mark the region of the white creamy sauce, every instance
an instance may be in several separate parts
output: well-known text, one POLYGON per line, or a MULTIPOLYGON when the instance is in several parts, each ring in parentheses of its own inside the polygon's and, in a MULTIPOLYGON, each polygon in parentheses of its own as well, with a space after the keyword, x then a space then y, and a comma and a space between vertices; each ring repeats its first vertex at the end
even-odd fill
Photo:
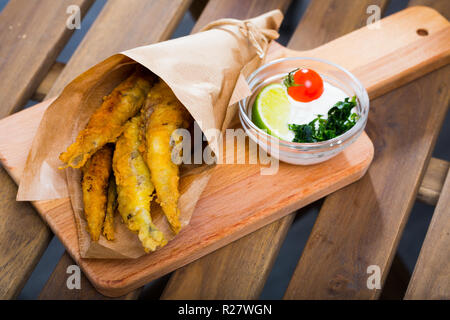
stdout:
MULTIPOLYGON (((325 81, 324 82, 324 90, 321 96, 317 99, 306 103, 297 101, 293 99, 286 93, 290 102, 291 106, 291 111, 289 119, 289 124, 306 124, 313 120, 319 115, 323 115, 323 118, 326 119, 328 111, 339 101, 343 101, 348 96, 345 92, 338 88, 325 81)), ((293 131, 290 130, 289 137, 285 137, 288 141, 292 141, 295 135, 293 131)))

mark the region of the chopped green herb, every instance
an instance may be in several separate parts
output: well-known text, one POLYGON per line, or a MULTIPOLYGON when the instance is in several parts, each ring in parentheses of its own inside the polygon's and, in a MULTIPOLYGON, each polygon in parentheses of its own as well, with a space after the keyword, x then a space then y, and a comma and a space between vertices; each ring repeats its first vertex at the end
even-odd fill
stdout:
POLYGON ((337 102, 328 112, 328 118, 324 119, 322 115, 319 115, 309 123, 300 125, 294 124, 288 124, 290 130, 294 131, 295 135, 293 142, 304 143, 313 143, 328 140, 336 137, 344 133, 354 126, 359 118, 359 116, 355 113, 351 113, 352 108, 356 107, 356 95, 351 99, 346 97, 344 101, 337 102))

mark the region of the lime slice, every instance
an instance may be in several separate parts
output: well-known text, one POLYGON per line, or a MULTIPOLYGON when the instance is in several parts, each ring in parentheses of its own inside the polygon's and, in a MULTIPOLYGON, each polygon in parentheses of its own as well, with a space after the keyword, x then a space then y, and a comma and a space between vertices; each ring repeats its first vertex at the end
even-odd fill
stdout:
POLYGON ((252 111, 252 120, 255 125, 261 129, 266 130, 269 134, 290 142, 292 133, 288 127, 288 123, 291 107, 286 91, 283 85, 278 83, 274 84, 270 84, 262 89, 256 98, 252 111))

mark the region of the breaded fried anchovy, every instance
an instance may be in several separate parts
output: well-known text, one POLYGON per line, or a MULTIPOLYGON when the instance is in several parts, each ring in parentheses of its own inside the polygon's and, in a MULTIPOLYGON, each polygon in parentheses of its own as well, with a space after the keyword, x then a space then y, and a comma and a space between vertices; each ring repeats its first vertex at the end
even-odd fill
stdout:
POLYGON ((130 118, 137 114, 144 102, 148 91, 151 85, 152 79, 141 71, 137 71, 116 87, 104 100, 102 104, 94 113, 91 117, 85 129, 79 132, 75 142, 69 146, 66 152, 61 153, 59 157, 61 161, 74 168, 79 168, 84 165, 91 155, 107 143, 111 142, 115 142, 122 132, 124 123, 130 118))
POLYGON ((113 158, 113 168, 116 180, 118 196, 118 210, 123 220, 131 231, 136 232, 146 252, 153 251, 158 247, 164 246, 167 242, 163 235, 152 222, 150 212, 150 205, 154 188, 150 176, 150 172, 143 158, 138 149, 141 143, 140 138, 143 123, 142 118, 139 114, 133 118, 127 123, 124 131, 117 142, 113 158))
POLYGON ((87 221, 87 229, 93 241, 98 241, 102 228, 105 217, 106 207, 108 195, 107 196, 109 179, 112 172, 112 165, 113 149, 111 145, 108 144, 99 150, 90 158, 82 169, 83 176, 82 181, 82 187, 84 207, 85 216, 87 221))
POLYGON ((114 218, 115 212, 117 208, 117 192, 116 187, 115 178, 113 174, 110 175, 107 197, 106 213, 103 228, 103 234, 107 240, 114 240, 114 218))
MULTIPOLYGON (((157 200, 160 204, 169 223, 174 233, 177 234, 181 227, 179 218, 180 214, 178 206, 178 201, 180 194, 178 189, 179 183, 179 169, 177 165, 172 162, 171 154, 173 147, 171 140, 172 133, 179 128, 187 128, 191 122, 191 118, 188 112, 176 97, 168 85, 162 80, 149 90, 145 106, 153 109, 147 120, 145 138, 146 148, 145 152, 146 162, 150 170, 152 181, 156 188, 157 200)), ((173 143, 181 143, 180 138, 173 143)))

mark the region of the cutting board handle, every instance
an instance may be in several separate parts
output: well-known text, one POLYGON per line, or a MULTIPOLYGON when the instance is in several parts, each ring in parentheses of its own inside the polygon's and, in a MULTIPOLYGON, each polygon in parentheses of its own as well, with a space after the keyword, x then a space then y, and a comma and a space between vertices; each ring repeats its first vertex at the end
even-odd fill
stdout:
POLYGON ((381 95, 417 78, 450 62, 450 23, 435 10, 427 7, 419 6, 408 8, 381 20, 379 29, 371 29, 367 26, 346 35, 317 48, 306 51, 297 51, 286 48, 276 43, 271 44, 267 57, 268 61, 283 57, 313 57, 329 60, 345 68, 354 74, 365 86, 371 98, 381 95))

